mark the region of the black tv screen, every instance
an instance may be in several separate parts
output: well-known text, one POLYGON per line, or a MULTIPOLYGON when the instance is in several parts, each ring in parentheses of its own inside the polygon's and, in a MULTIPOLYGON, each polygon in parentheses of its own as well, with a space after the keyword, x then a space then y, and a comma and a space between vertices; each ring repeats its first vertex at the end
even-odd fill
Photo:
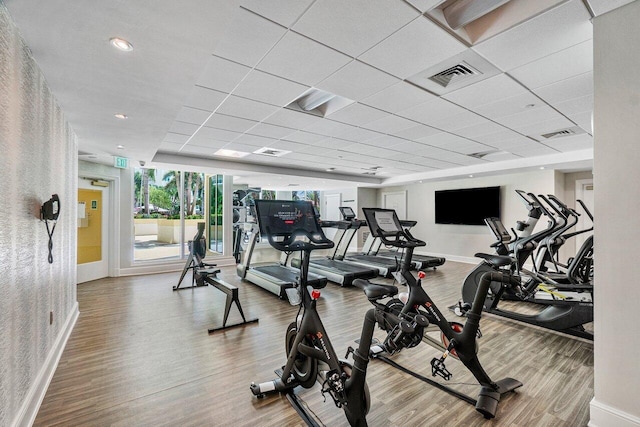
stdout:
POLYGON ((500 187, 487 187, 483 188, 474 188, 453 190, 435 191, 435 223, 441 224, 485 225, 484 219, 488 217, 500 217, 500 187))

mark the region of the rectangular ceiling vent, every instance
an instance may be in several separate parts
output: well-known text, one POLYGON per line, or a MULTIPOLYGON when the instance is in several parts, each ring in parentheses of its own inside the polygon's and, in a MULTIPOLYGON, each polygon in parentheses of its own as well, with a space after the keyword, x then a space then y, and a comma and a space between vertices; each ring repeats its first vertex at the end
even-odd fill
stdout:
POLYGON ((497 150, 488 150, 490 151, 479 152, 470 154, 467 156, 479 159, 482 159, 493 154, 501 153, 501 151, 497 150))
POLYGON ((547 139, 553 139, 577 134, 571 129, 564 129, 560 130, 540 135, 544 138, 547 139))
POLYGON ((372 176, 375 176, 377 172, 375 171, 367 171, 362 173, 365 175, 372 176))
POLYGON ((458 83, 462 80, 465 79, 482 74, 482 73, 464 61, 456 65, 433 75, 428 78, 443 87, 447 87, 451 84, 458 83))
POLYGON ((291 151, 283 150, 267 147, 263 147, 263 148, 257 150, 253 152, 253 154, 257 154, 274 157, 280 157, 289 153, 291 153, 291 151))

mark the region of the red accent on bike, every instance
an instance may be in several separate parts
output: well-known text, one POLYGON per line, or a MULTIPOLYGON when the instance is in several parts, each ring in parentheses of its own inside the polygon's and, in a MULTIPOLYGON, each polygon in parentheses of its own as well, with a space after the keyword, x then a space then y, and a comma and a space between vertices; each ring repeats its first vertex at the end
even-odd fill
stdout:
POLYGON ((426 275, 426 273, 422 271, 421 270, 418 274, 418 278, 421 279, 423 279, 426 275))
POLYGON ((321 294, 319 290, 315 289, 311 291, 311 295, 312 299, 316 300, 319 299, 319 298, 321 294))

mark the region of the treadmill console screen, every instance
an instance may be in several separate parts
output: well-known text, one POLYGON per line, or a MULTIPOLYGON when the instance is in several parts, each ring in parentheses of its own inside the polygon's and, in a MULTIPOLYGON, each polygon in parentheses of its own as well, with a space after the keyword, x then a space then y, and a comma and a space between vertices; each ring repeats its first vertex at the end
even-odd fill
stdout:
POLYGON ((402 230, 402 227, 395 211, 391 209, 371 208, 363 208, 367 223, 371 232, 374 237, 379 237, 380 233, 379 234, 380 229, 384 234, 394 234, 402 230))
POLYGON ((495 236, 498 241, 506 243, 511 240, 511 236, 499 218, 493 217, 485 218, 485 222, 491 230, 495 236))
POLYGON ((339 207, 339 209, 344 219, 348 221, 352 220, 356 218, 356 214, 355 213, 351 207, 339 207))
POLYGON ((297 230, 301 230, 313 234, 321 233, 317 218, 311 202, 307 201, 289 201, 267 200, 255 200, 257 215, 261 235, 289 235, 297 230))

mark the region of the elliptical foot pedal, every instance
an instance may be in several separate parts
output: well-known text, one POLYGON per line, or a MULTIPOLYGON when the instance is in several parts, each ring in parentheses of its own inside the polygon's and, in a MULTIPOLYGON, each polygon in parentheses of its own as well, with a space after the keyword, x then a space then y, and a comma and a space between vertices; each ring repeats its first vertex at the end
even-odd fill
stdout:
POLYGON ((503 394, 512 391, 518 388, 523 386, 523 383, 519 381, 512 378, 504 378, 504 379, 497 381, 496 384, 498 387, 498 393, 503 394))

